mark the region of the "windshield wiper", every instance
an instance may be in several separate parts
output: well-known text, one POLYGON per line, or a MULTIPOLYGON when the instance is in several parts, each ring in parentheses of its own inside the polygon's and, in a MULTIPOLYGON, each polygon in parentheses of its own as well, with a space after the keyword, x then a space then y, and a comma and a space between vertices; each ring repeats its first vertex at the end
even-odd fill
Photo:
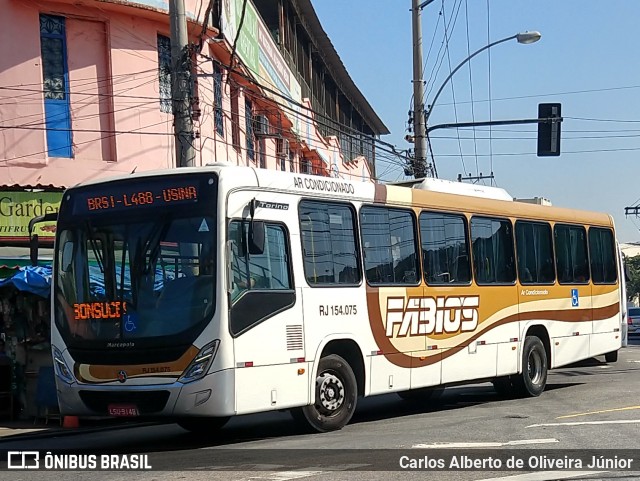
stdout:
POLYGON ((155 225, 152 231, 151 231, 143 249, 143 256, 149 248, 149 262, 145 264, 143 271, 144 274, 149 274, 160 251, 161 247, 161 242, 170 227, 170 223, 165 219, 167 218, 163 216, 158 224, 155 225))
POLYGON ((91 245, 93 253, 96 258, 101 273, 104 273, 104 265, 102 256, 93 237, 93 230, 90 221, 86 219, 86 225, 88 232, 88 239, 91 245))

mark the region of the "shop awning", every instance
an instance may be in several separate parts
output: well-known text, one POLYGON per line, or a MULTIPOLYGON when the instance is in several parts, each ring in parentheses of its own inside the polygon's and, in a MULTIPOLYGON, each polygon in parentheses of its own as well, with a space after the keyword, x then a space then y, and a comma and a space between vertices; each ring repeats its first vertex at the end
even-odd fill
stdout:
MULTIPOLYGON (((0 246, 0 279, 10 277, 16 274, 20 268, 31 266, 29 251, 29 247, 0 246)), ((53 249, 41 248, 39 250, 39 262, 44 265, 48 265, 52 263, 53 255, 53 249)))

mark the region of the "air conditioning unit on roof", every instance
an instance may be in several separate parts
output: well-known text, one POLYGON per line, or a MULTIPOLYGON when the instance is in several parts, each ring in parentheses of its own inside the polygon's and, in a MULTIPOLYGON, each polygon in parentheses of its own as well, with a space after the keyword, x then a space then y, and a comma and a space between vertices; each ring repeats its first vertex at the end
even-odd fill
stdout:
POLYGON ((267 115, 253 115, 253 125, 254 135, 259 136, 265 136, 269 134, 269 121, 267 115))

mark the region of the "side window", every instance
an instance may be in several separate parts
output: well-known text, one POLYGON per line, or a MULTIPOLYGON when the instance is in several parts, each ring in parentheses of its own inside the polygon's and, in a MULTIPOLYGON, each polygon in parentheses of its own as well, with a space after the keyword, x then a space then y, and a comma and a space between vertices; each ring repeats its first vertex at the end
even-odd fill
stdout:
POLYGON ((249 223, 242 221, 231 221, 229 228, 229 238, 232 247, 231 262, 231 270, 233 276, 231 298, 232 302, 239 298, 245 292, 251 290, 288 290, 292 289, 287 241, 287 237, 283 226, 272 224, 266 224, 264 253, 260 254, 249 254, 246 245, 249 223))
POLYGON ((582 227, 556 224, 554 229, 555 239, 556 265, 558 280, 561 284, 579 284, 589 282, 589 264, 588 260, 586 230, 582 227))
POLYGON ((513 239, 511 222, 508 220, 477 217, 472 217, 471 222, 471 231, 473 255, 473 267, 477 284, 506 284, 515 282, 516 277, 514 255, 513 239))
POLYGON ((360 215, 365 268, 367 281, 372 285, 385 284, 408 285, 417 285, 419 281, 415 224, 413 213, 409 211, 379 207, 362 207, 360 215))
POLYGON ((518 266, 518 276, 522 284, 552 284, 555 280, 555 272, 554 268, 551 225, 544 223, 517 221, 515 225, 516 239, 516 246, 518 266))
POLYGON ((423 262, 423 268, 426 284, 433 285, 468 284, 471 280, 471 276, 466 223, 464 216, 439 213, 423 212, 420 216, 420 226, 423 262))
POLYGON ((324 285, 356 285, 360 283, 361 278, 355 232, 354 211, 351 206, 343 204, 335 204, 322 202, 302 201, 299 206, 299 216, 301 231, 304 270, 307 281, 311 286, 324 285))
POLYGON ((615 245, 613 233, 610 229, 598 228, 591 227, 589 230, 589 251, 591 263, 591 273, 594 284, 608 284, 615 283, 617 279, 616 256, 615 245))

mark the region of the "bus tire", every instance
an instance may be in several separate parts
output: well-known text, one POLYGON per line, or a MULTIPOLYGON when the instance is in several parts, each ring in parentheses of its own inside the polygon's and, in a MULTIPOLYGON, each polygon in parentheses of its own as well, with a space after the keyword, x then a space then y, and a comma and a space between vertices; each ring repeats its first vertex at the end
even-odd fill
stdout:
POLYGON ((341 429, 350 421, 355 411, 357 400, 357 382, 353 371, 347 362, 340 356, 332 354, 320 359, 316 380, 316 392, 314 404, 292 410, 292 416, 299 421, 305 421, 307 425, 317 432, 327 432, 341 429))
POLYGON ((404 391, 401 391, 397 393, 400 398, 406 401, 422 403, 425 402, 431 402, 436 401, 440 399, 445 389, 444 387, 430 387, 426 388, 421 388, 404 391))
POLYGON ((219 430, 229 421, 230 417, 184 417, 186 418, 181 418, 176 421, 179 426, 188 431, 195 433, 213 433, 219 430))
POLYGON ((547 357, 544 345, 540 339, 536 336, 526 336, 523 348, 522 367, 522 373, 513 377, 513 383, 518 393, 525 397, 536 397, 542 394, 546 386, 548 371, 547 357))
POLYGON ((617 350, 605 354, 605 359, 607 363, 613 363, 617 362, 618 358, 618 352, 617 350))

